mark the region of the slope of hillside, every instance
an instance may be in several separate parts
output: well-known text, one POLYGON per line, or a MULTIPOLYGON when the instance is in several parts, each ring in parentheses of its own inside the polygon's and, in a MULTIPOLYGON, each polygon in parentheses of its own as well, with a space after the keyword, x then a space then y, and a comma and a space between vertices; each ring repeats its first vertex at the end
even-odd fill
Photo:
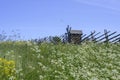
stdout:
POLYGON ((82 45, 66 44, 61 44, 55 45, 51 43, 43 43, 39 45, 29 42, 23 42, 20 41, 16 42, 1 42, 0 45, 0 80, 120 80, 120 44, 110 44, 112 43, 106 44, 86 43, 80 44, 82 45), (10 66, 13 66, 11 65, 15 66, 15 68, 10 66), (10 61, 13 62, 13 63, 10 63, 10 61), (6 67, 7 65, 7 69, 6 67))

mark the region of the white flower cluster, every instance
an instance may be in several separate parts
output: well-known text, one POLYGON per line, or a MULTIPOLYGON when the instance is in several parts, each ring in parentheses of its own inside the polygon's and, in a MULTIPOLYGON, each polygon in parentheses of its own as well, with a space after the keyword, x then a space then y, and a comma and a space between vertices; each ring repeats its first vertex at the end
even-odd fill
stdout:
MULTIPOLYGON (((35 44, 28 43, 26 44, 30 44, 30 46, 26 48, 28 50, 25 50, 25 47, 21 49, 23 49, 23 53, 17 54, 18 56, 16 60, 16 68, 17 80, 120 80, 120 46, 116 46, 116 44, 104 44, 88 43, 84 43, 80 45, 68 44, 61 44, 55 45, 51 43, 43 43, 39 45, 35 44)), ((11 52, 12 54, 12 51, 11 52)), ((12 77, 11 78, 12 80, 12 77)))

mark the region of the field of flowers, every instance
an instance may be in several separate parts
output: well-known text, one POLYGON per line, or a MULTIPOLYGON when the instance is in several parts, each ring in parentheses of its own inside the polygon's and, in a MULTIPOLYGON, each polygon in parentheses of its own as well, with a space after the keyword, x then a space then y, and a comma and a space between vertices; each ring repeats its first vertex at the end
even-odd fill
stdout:
POLYGON ((34 43, 32 43, 28 41, 19 41, 15 42, 0 42, 0 80, 120 80, 120 44, 116 44, 108 43, 109 44, 101 43, 98 44, 90 42, 86 43, 82 43, 81 45, 67 44, 59 44, 55 45, 51 43, 43 43, 38 45, 34 43))

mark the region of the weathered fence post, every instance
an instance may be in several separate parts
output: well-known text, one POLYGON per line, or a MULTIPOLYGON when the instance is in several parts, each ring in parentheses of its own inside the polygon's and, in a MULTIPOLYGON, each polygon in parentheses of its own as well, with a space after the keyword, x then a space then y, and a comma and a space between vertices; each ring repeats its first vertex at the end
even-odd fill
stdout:
POLYGON ((109 42, 108 35, 108 34, 107 30, 104 30, 105 40, 106 38, 105 42, 109 42))
POLYGON ((96 32, 94 31, 92 32, 91 33, 91 40, 94 41, 94 35, 92 35, 96 32))

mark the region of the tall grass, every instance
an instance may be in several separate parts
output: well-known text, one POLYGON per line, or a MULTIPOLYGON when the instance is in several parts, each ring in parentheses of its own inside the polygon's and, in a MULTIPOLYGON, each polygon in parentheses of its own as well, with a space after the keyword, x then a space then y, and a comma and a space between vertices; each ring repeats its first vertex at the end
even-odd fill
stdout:
MULTIPOLYGON (((14 80, 120 80, 120 44, 115 44, 107 43, 109 44, 102 43, 98 44, 90 42, 91 43, 84 43, 80 45, 68 44, 59 44, 55 45, 51 43, 43 43, 39 45, 26 41, 18 41, 16 42, 1 42, 0 45, 0 58, 4 58, 7 60, 14 60, 16 64, 15 68, 16 72, 15 75, 16 79, 14 80)), ((3 79, 3 76, 0 80, 4 80, 7 78, 3 79)))

